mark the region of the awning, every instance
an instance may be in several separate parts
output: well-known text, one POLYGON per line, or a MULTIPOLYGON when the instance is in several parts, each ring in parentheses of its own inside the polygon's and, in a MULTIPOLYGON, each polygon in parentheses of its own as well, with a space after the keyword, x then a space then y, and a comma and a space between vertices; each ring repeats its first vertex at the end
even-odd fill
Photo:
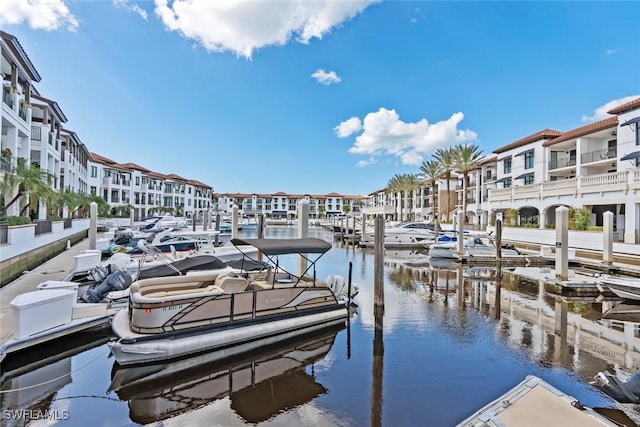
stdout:
POLYGON ((628 120, 620 125, 621 126, 629 125, 633 124, 638 123, 640 122, 640 116, 633 118, 629 120, 628 120))
POLYGON ((527 154, 527 153, 532 152, 535 150, 533 149, 528 149, 526 150, 525 150, 515 155, 515 157, 527 154))
POLYGON ((235 238, 230 241, 234 246, 243 245, 252 245, 268 256, 295 253, 324 253, 331 249, 332 244, 321 239, 315 238, 283 239, 243 239, 235 238))
POLYGON ((633 152, 622 157, 620 160, 631 160, 640 158, 640 151, 635 151, 637 152, 633 152))
POLYGON ((522 174, 516 177, 515 179, 523 179, 529 176, 533 176, 535 174, 533 173, 525 173, 523 174, 522 174))
POLYGON ((501 178, 495 181, 495 183, 501 183, 506 181, 511 180, 511 177, 505 177, 501 178))

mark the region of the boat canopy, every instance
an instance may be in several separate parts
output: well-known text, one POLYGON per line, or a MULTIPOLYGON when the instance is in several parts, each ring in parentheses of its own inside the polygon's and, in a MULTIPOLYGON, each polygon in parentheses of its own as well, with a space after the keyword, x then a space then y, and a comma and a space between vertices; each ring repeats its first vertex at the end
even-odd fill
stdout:
POLYGON ((243 239, 235 238, 230 241, 234 246, 246 245, 250 245, 255 247, 264 254, 268 256, 297 253, 310 253, 325 254, 332 246, 332 244, 321 239, 315 238, 279 239, 243 239))

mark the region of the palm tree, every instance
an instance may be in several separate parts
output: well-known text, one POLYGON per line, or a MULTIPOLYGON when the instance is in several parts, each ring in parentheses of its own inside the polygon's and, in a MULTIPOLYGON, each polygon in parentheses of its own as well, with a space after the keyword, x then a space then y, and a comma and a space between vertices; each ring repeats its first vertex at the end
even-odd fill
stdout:
POLYGON ((77 208, 81 201, 81 195, 72 191, 69 189, 65 189, 64 191, 56 193, 56 195, 54 198, 52 207, 55 213, 59 213, 60 217, 63 217, 64 209, 66 206, 67 210, 67 214, 68 218, 72 218, 72 214, 77 208))
MULTIPOLYGON (((15 193, 14 197, 7 203, 3 203, 2 212, 6 216, 7 209, 23 198, 31 200, 32 204, 39 199, 51 197, 51 191, 50 183, 53 178, 51 174, 36 167, 32 167, 26 163, 26 159, 19 157, 16 163, 7 174, 5 173, 4 178, 0 183, 0 194, 5 195, 15 193)), ((30 203, 25 203, 20 212, 21 217, 29 207, 30 203)))
POLYGON ((450 184, 451 176, 454 166, 454 161, 453 148, 450 147, 446 148, 438 148, 434 154, 435 161, 438 162, 446 180, 446 186, 447 190, 446 203, 447 208, 446 211, 445 219, 448 223, 451 210, 450 189, 450 184))
POLYGON ((94 202, 97 204, 97 210, 98 216, 106 217, 110 217, 110 207, 108 203, 101 197, 96 195, 88 195, 80 193, 79 192, 77 205, 75 211, 80 211, 89 212, 91 203, 94 202))
POLYGON ((440 163, 434 160, 430 160, 422 163, 420 167, 420 172, 424 177, 426 182, 429 184, 431 192, 431 203, 433 212, 433 216, 432 220, 435 220, 437 217, 436 200, 436 194, 437 184, 438 180, 442 177, 443 173, 440 163))
POLYGON ((467 192, 469 176, 469 172, 479 167, 479 163, 482 158, 482 152, 478 146, 474 144, 469 145, 465 144, 456 146, 453 150, 454 156, 454 165, 457 171, 463 175, 463 209, 465 220, 467 215, 467 192))
MULTIPOLYGON (((400 202, 400 218, 403 219, 403 208, 405 207, 412 208, 411 204, 409 203, 413 198, 409 199, 408 194, 421 187, 421 183, 417 174, 395 174, 389 181, 387 185, 392 191, 403 194, 404 198, 404 203, 400 202)), ((407 221, 411 214, 411 208, 407 216, 407 221)))

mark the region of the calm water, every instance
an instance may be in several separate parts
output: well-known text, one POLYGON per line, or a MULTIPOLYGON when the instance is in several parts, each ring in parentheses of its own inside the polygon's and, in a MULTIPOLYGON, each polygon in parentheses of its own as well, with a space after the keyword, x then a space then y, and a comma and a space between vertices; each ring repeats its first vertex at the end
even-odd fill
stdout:
MULTIPOLYGON (((6 411, 14 409, 51 410, 61 425, 88 426, 118 426, 144 424, 171 426, 215 425, 332 426, 453 426, 527 377, 535 374, 588 406, 613 406, 612 401, 587 383, 594 374, 612 365, 633 372, 640 361, 636 324, 599 320, 608 303, 585 301, 560 302, 545 292, 536 280, 523 280, 505 270, 497 292, 494 272, 481 269, 459 271, 447 265, 429 269, 424 256, 411 250, 385 252, 385 311, 377 326, 373 308, 373 252, 336 244, 318 263, 317 272, 320 279, 331 273, 347 276, 349 262, 353 263, 353 281, 361 289, 356 299, 357 309, 346 328, 330 330, 222 362, 208 362, 205 356, 172 364, 123 369, 118 367, 109 355, 106 336, 96 336, 33 352, 7 364, 2 375, 2 390, 22 389, 0 395, 2 425, 25 425, 6 411), (465 297, 459 298, 461 286, 465 297)), ((267 228, 267 237, 295 237, 295 228, 267 228)), ((323 229, 311 228, 310 235, 331 240, 333 235, 323 229)), ((295 257, 280 257, 280 261, 295 271, 295 257)))

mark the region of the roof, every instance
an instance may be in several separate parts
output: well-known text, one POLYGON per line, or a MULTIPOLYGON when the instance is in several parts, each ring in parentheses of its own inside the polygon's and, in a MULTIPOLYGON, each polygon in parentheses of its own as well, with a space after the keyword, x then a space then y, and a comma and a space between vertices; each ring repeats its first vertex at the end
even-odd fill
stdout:
POLYGON ((618 123, 618 117, 612 117, 589 124, 566 132, 554 139, 545 142, 542 146, 546 147, 554 145, 558 143, 570 140, 594 133, 603 130, 614 127, 617 127, 618 123))
POLYGON ((608 111, 606 112, 609 114, 619 114, 627 111, 637 109, 635 108, 640 108, 640 97, 628 102, 623 104, 608 111))
POLYGON ((92 152, 90 152, 91 160, 97 163, 112 165, 116 164, 117 162, 105 157, 92 152))
POLYGON ((559 131, 551 129, 544 129, 535 133, 522 138, 509 144, 499 148, 493 151, 493 153, 500 153, 519 147, 538 140, 545 139, 549 140, 561 136, 563 133, 559 131))
POLYGON ((65 123, 68 121, 67 118, 60 107, 57 102, 49 99, 37 94, 33 93, 32 92, 31 97, 34 99, 47 103, 54 113, 57 115, 61 122, 65 123))
POLYGON ((315 238, 281 239, 243 239, 235 238, 230 241, 234 246, 245 245, 250 245, 255 247, 264 254, 269 256, 276 255, 300 253, 317 253, 322 254, 331 249, 332 244, 321 239, 315 238))
POLYGON ((28 74, 28 77, 32 80, 36 82, 41 82, 41 77, 25 51, 16 37, 13 35, 0 30, 0 37, 4 39, 10 49, 15 56, 21 63, 21 64, 28 74))

